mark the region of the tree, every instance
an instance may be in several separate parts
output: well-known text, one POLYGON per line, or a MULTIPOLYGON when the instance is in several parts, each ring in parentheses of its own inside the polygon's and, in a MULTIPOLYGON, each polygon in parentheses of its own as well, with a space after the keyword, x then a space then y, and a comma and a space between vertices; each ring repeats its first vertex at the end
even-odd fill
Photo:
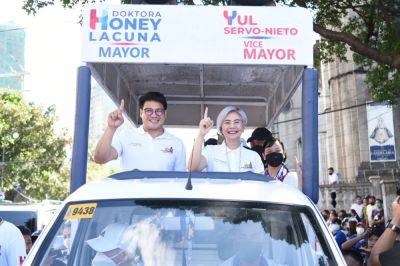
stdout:
POLYGON ((15 191, 7 195, 14 195, 22 192, 29 197, 40 200, 45 198, 58 199, 63 199, 68 193, 68 183, 69 171, 68 167, 64 165, 66 154, 64 148, 64 144, 66 140, 65 133, 59 136, 54 133, 55 110, 52 106, 45 111, 40 108, 32 104, 27 104, 19 94, 0 94, 0 145, 1 165, 0 169, 1 181, 1 185, 0 190, 15 191), (16 190, 23 190, 18 192, 16 190))
MULTIPOLYGON (((319 1, 313 0, 276 0, 277 5, 298 6, 310 9, 314 15, 314 31, 321 35, 322 39, 318 44, 316 62, 331 62, 336 57, 342 60, 346 60, 347 47, 354 52, 354 60, 359 66, 358 72, 367 73, 367 83, 371 89, 372 96, 377 100, 386 100, 392 103, 396 103, 400 96, 400 2, 396 0, 323 0, 319 1)), ((34 13, 41 8, 48 5, 52 5, 56 2, 61 2, 64 7, 71 7, 79 3, 83 5, 96 2, 103 2, 103 0, 26 0, 23 7, 28 13, 34 13)), ((203 4, 225 5, 231 1, 225 0, 202 0, 203 4)), ((193 0, 182 0, 186 4, 193 4, 193 0)), ((131 3, 131 0, 121 0, 121 3, 131 3)))

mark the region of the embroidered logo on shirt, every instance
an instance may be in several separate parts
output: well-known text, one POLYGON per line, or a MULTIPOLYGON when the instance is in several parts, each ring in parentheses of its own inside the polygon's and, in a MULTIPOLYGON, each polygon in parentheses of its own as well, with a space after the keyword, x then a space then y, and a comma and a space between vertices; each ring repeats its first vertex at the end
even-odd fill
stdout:
POLYGON ((173 152, 173 147, 171 147, 167 148, 169 147, 165 148, 162 150, 161 151, 165 153, 169 153, 172 154, 173 152))
POLYGON ((252 168, 252 163, 250 162, 246 163, 242 166, 242 168, 247 169, 252 169, 253 167, 252 168))

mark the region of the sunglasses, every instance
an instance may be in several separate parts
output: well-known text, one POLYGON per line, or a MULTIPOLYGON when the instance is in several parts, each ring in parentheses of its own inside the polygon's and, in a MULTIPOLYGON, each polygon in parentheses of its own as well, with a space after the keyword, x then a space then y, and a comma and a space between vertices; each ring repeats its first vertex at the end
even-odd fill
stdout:
POLYGON ((154 114, 154 113, 158 116, 163 116, 165 114, 165 110, 163 109, 158 109, 146 108, 145 107, 144 112, 147 116, 150 116, 154 114))

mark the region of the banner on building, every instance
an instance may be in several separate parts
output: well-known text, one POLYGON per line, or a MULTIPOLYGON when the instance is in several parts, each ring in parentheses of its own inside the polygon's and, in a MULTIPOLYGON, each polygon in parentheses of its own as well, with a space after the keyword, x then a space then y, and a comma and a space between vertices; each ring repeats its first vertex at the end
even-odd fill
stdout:
POLYGON ((395 140, 392 107, 387 105, 386 103, 372 103, 367 105, 368 133, 369 142, 370 160, 371 162, 394 161, 396 160, 396 155, 395 140))
POLYGON ((87 62, 155 63, 226 64, 244 64, 303 65, 308 66, 313 64, 313 46, 315 42, 315 36, 313 30, 312 14, 304 8, 274 7, 214 6, 153 5, 121 5, 117 6, 99 5, 88 8, 84 13, 82 53, 82 61, 87 62))

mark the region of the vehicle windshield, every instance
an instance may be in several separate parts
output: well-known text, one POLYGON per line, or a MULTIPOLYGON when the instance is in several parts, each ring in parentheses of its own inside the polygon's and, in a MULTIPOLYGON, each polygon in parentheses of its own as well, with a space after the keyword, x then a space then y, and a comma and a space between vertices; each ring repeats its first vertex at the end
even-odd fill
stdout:
POLYGON ((101 201, 71 204, 65 208, 64 212, 46 237, 43 247, 34 259, 34 265, 186 265, 336 265, 324 237, 316 225, 316 220, 308 208, 275 204, 212 201, 152 200, 107 200, 101 201))

